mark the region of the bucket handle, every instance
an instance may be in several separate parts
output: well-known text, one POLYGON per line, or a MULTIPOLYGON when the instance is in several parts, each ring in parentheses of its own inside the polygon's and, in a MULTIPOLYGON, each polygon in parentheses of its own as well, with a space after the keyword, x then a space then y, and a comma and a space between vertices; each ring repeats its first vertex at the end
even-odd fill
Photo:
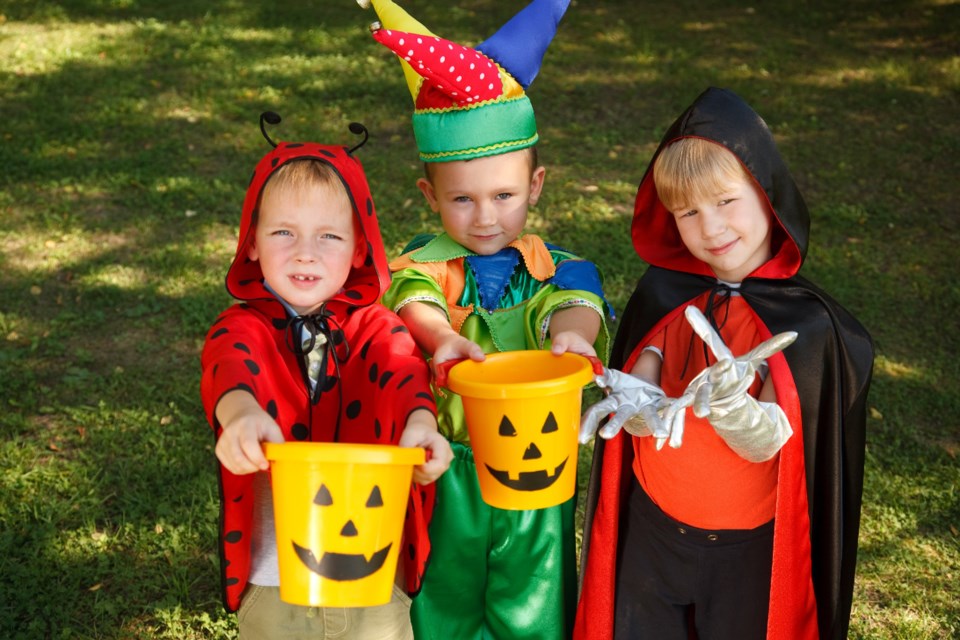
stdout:
POLYGON ((450 369, 454 366, 468 359, 469 358, 459 358, 446 361, 438 365, 432 367, 434 375, 434 383, 437 388, 445 388, 447 385, 447 381, 450 369))
POLYGON ((604 368, 602 362, 595 356, 585 356, 590 362, 592 366, 595 375, 602 376, 604 372, 604 368))
MULTIPOLYGON (((469 358, 460 358, 446 361, 438 365, 433 365, 434 381, 435 386, 439 388, 446 388, 449 372, 454 366, 468 359, 469 358)), ((601 376, 604 372, 604 368, 602 362, 595 356, 584 356, 591 364, 595 375, 601 376)))

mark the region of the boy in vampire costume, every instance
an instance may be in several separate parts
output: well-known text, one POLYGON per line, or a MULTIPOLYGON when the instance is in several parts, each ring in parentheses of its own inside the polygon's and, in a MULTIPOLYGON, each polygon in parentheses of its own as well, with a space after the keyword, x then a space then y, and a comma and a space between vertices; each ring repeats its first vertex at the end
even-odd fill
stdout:
MULTIPOLYGON (((612 414, 596 442, 583 537, 581 588, 575 631, 575 638, 647 637, 623 625, 627 584, 641 584, 638 567, 625 559, 639 541, 628 527, 640 526, 634 508, 640 495, 648 513, 671 525, 677 547, 691 543, 691 530, 645 489, 656 484, 641 461, 720 437, 709 455, 700 455, 699 486, 683 478, 660 493, 682 492, 678 503, 702 509, 714 483, 749 492, 719 476, 711 453, 729 445, 725 455, 747 467, 755 461, 739 452, 722 432, 712 406, 699 409, 688 394, 702 378, 697 367, 668 379, 667 359, 702 359, 715 371, 719 363, 706 352, 744 355, 743 344, 719 344, 730 309, 737 308, 754 333, 753 346, 784 332, 795 332, 796 340, 780 353, 767 352, 753 387, 772 381, 775 403, 753 402, 773 415, 779 431, 772 448, 759 457, 769 469, 769 509, 755 530, 766 529, 768 584, 758 605, 744 599, 741 605, 765 608, 756 636, 774 640, 838 640, 846 637, 853 589, 863 476, 866 400, 872 371, 873 345, 867 331, 833 299, 799 274, 808 245, 810 220, 807 208, 763 120, 738 95, 714 87, 703 92, 667 131, 638 189, 631 235, 638 255, 650 265, 636 287, 616 336, 607 373, 597 380, 611 394, 585 413, 582 437, 592 436, 601 415, 612 414), (694 209, 670 210, 660 199, 653 171, 658 158, 673 143, 687 139, 706 140, 732 153, 769 226, 764 257, 730 282, 708 262, 725 247, 713 247, 705 262, 689 249, 689 236, 681 236, 682 217, 708 214, 694 209), (658 335, 682 325, 688 337, 672 353, 660 353, 663 368, 659 387, 628 375, 658 335), (706 343, 698 343, 681 313, 688 307, 703 310, 712 327, 695 331, 706 343), (628 378, 646 386, 647 408, 621 402, 628 378), (676 430, 686 420, 686 439, 681 444, 676 430), (645 418, 649 430, 638 429, 635 420, 645 418), (659 449, 668 437, 677 449, 659 449)), ((702 616, 715 615, 697 598, 676 601, 678 634, 669 637, 695 637, 702 616)), ((724 544, 728 529, 703 534, 703 546, 724 544)), ((730 569, 726 583, 736 589, 738 569, 730 569)), ((719 211, 729 201, 722 199, 716 205, 719 211)))

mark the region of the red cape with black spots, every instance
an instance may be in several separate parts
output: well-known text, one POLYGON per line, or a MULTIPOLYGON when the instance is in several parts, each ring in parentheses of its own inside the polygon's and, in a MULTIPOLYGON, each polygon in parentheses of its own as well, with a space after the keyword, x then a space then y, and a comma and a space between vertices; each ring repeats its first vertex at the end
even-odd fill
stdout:
MULTIPOLYGON (((202 371, 201 396, 209 422, 218 438, 222 430, 213 413, 221 396, 239 388, 249 391, 280 426, 286 440, 397 444, 409 413, 420 408, 436 411, 429 383, 429 369, 400 318, 377 303, 389 283, 389 270, 370 191, 360 161, 343 146, 282 142, 256 165, 244 202, 237 253, 226 277, 226 288, 239 302, 220 314, 207 335, 201 359, 202 371), (323 305, 322 314, 330 340, 325 370, 321 373, 316 392, 311 393, 302 356, 289 349, 290 336, 299 336, 299 327, 293 329, 283 305, 265 288, 259 263, 248 259, 247 249, 254 234, 255 209, 264 185, 271 174, 289 161, 314 159, 331 165, 343 182, 368 249, 364 265, 353 268, 343 289, 323 305)), ((249 576, 253 504, 253 475, 236 475, 219 466, 221 501, 220 549, 224 604, 228 612, 237 610, 249 576)), ((433 486, 413 485, 408 503, 402 553, 407 592, 418 592, 430 549, 427 528, 434 500, 433 486)))

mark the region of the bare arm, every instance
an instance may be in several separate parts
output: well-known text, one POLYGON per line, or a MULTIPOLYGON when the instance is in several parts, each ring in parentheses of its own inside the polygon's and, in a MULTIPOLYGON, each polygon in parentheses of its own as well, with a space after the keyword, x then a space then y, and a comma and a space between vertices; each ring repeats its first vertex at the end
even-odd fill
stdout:
POLYGON ((433 357, 434 364, 440 364, 446 361, 459 358, 470 358, 477 361, 485 360, 485 356, 480 346, 455 332, 442 309, 432 304, 421 302, 412 302, 402 307, 398 314, 405 323, 418 346, 426 353, 433 357))
POLYGON ((768 375, 764 382, 764 383, 758 396, 758 400, 762 402, 777 403, 777 398, 771 375, 768 375))
POLYGON ((659 387, 660 381, 662 364, 662 360, 659 354, 647 348, 641 353, 630 372, 631 374, 659 387))
POLYGON ((570 352, 586 356, 597 356, 593 345, 600 331, 602 321, 600 315, 592 308, 580 306, 575 306, 558 310, 551 315, 549 329, 552 344, 551 351, 555 354, 570 352))

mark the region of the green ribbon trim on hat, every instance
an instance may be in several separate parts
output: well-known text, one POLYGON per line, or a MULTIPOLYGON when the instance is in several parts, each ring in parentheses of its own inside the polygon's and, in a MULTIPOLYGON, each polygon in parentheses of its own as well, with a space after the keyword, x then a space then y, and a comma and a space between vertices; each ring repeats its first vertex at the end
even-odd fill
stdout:
POLYGON ((443 162, 495 155, 532 146, 538 141, 534 112, 529 100, 525 95, 513 100, 492 102, 465 109, 414 112, 413 117, 413 128, 421 160, 427 162, 443 162))

